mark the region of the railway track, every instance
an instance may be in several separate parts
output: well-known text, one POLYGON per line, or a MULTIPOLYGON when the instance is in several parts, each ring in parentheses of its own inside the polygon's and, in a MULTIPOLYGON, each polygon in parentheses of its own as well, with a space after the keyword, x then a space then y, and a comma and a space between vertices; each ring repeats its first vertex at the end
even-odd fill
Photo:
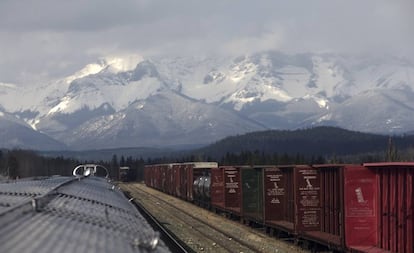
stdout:
MULTIPOLYGON (((173 234, 169 231, 165 229, 163 225, 159 223, 157 219, 140 203, 136 201, 133 201, 133 203, 136 207, 147 220, 152 227, 157 231, 161 233, 160 237, 172 252, 179 253, 190 253, 195 252, 190 248, 183 242, 173 234)), ((129 192, 125 192, 125 194, 130 200, 134 200, 133 199, 129 192)))
POLYGON ((246 232, 246 227, 240 224, 225 219, 206 210, 197 207, 181 200, 146 187, 145 185, 139 184, 122 184, 121 188, 131 196, 137 202, 157 218, 158 222, 162 224, 164 228, 171 232, 187 245, 192 250, 196 252, 276 252, 280 253, 287 252, 305 252, 302 250, 278 241, 263 234, 253 230, 246 232))

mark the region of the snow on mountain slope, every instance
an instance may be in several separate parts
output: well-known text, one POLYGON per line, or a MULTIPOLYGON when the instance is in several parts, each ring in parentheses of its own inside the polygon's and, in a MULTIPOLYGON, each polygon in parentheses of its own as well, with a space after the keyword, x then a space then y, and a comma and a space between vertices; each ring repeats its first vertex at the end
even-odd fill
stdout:
POLYGON ((292 99, 283 91, 272 85, 273 81, 262 75, 258 71, 258 65, 251 61, 250 57, 244 56, 233 59, 190 59, 190 63, 183 63, 186 59, 180 58, 176 60, 162 60, 154 62, 161 75, 167 80, 176 80, 178 77, 179 87, 178 91, 189 97, 209 103, 233 103, 236 110, 240 110, 244 104, 249 103, 256 99, 263 101, 270 99, 285 101, 292 99), (182 69, 188 65, 191 67, 182 69))
POLYGON ((108 58, 89 65, 71 76, 42 85, 34 85, 24 89, 16 85, 0 83, 0 105, 8 112, 30 124, 33 128, 73 147, 85 147, 150 145, 201 143, 208 143, 226 135, 237 134, 250 130, 269 128, 274 129, 290 129, 317 124, 331 124, 346 128, 367 132, 398 133, 414 129, 411 123, 411 96, 403 94, 412 94, 414 89, 414 65, 402 59, 382 57, 356 57, 328 54, 300 54, 290 55, 279 52, 269 51, 235 58, 223 57, 187 57, 142 59, 142 57, 108 58), (205 115, 197 121, 187 119, 191 115, 205 115))
POLYGON ((137 99, 143 99, 152 94, 163 86, 163 82, 159 80, 157 72, 149 62, 140 62, 134 70, 125 72, 115 73, 104 69, 96 74, 86 76, 72 81, 67 89, 65 95, 61 98, 59 103, 49 110, 48 114, 62 113, 71 114, 83 108, 95 109, 106 103, 116 110, 123 109, 137 99))
MULTIPOLYGON (((222 107, 234 109, 242 115, 270 128, 296 128, 301 126, 311 118, 332 113, 331 108, 340 108, 346 102, 355 103, 351 98, 358 95, 364 96, 367 90, 381 88, 395 90, 405 90, 412 91, 414 87, 414 66, 405 60, 394 58, 355 57, 327 54, 307 54, 289 55, 278 52, 265 52, 247 56, 243 56, 232 59, 220 58, 191 58, 165 59, 153 62, 162 79, 169 88, 196 100, 216 104, 222 107)), ((388 124, 385 128, 366 127, 360 123, 358 130, 368 132, 372 131, 395 132, 396 128, 388 124)), ((352 127, 356 119, 349 118, 347 122, 343 121, 337 125, 345 128, 352 127)), ((407 123, 400 131, 410 130, 411 126, 407 123)), ((377 105, 378 110, 386 114, 387 110, 381 110, 381 105, 377 105)), ((354 107, 366 108, 363 102, 354 107)), ((365 118, 358 118, 359 122, 364 122, 365 118)), ((407 119, 411 117, 408 113, 404 115, 407 119)), ((381 114, 375 114, 378 121, 381 114)), ((336 114, 346 113, 337 110, 336 114)), ((404 97, 402 103, 409 98, 404 97)))
POLYGON ((65 78, 66 83, 70 83, 75 80, 83 77, 96 74, 100 72, 105 69, 108 72, 115 74, 122 72, 126 72, 134 69, 138 63, 143 60, 142 56, 134 54, 121 57, 108 57, 101 59, 94 63, 89 64, 74 74, 65 78))
POLYGON ((194 144, 202 144, 215 141, 235 133, 243 133, 265 129, 265 128, 247 119, 242 118, 229 111, 221 109, 214 105, 210 105, 200 102, 195 101, 169 90, 164 90, 143 100, 137 100, 125 109, 111 115, 97 117, 75 128, 69 132, 65 132, 61 139, 65 139, 68 144, 79 149, 93 148, 126 147, 165 145, 170 146, 194 144))
POLYGON ((187 96, 210 103, 232 104, 234 109, 240 111, 243 107, 252 103, 261 102, 272 100, 282 102, 288 102, 298 98, 313 97, 318 100, 325 98, 323 105, 326 106, 327 98, 335 95, 335 89, 342 84, 350 83, 343 75, 343 70, 327 57, 309 54, 298 55, 292 56, 276 52, 267 52, 248 56, 242 56, 234 59, 204 60, 192 60, 190 71, 182 70, 182 59, 175 61, 159 61, 154 63, 160 71, 161 76, 165 76, 168 81, 178 77, 180 84, 179 91, 187 96))
POLYGON ((17 148, 24 149, 47 150, 63 150, 68 148, 65 145, 55 140, 44 134, 38 132, 34 130, 23 121, 8 113, 0 109, 0 148, 17 148))
MULTIPOLYGON (((4 107, 7 111, 16 114, 28 123, 35 129, 37 125, 45 115, 52 114, 68 106, 69 113, 90 105, 87 103, 93 103, 99 107, 101 102, 106 100, 105 98, 100 101, 93 102, 94 98, 82 96, 82 94, 67 94, 74 81, 76 87, 76 82, 84 78, 88 78, 101 72, 111 75, 116 75, 121 72, 129 71, 135 68, 138 62, 142 61, 142 57, 138 55, 130 55, 122 58, 116 57, 110 57, 98 60, 97 62, 89 64, 72 75, 61 79, 39 84, 28 84, 24 87, 11 84, 0 83, 0 105, 4 107), (77 102, 75 98, 72 104, 69 103, 71 96, 77 96, 77 102)), ((116 97, 116 93, 109 89, 102 91, 116 97)), ((91 79, 90 85, 100 81, 91 79)), ((106 80, 110 83, 114 83, 114 80, 106 80)), ((83 95, 95 95, 91 92, 83 95)), ((100 94, 99 87, 95 91, 100 94)))
POLYGON ((48 111, 38 116, 35 123, 36 129, 46 132, 54 136, 61 131, 65 131, 85 122, 95 117, 106 115, 110 115, 126 108, 132 103, 137 100, 146 98, 164 87, 163 82, 158 78, 158 74, 151 63, 144 61, 138 64, 134 70, 124 72, 114 73, 106 68, 95 74, 86 76, 71 82, 67 89, 48 111))
POLYGON ((388 61, 384 59, 380 59, 376 61, 369 61, 364 64, 360 64, 352 67, 351 71, 355 72, 354 77, 356 85, 354 87, 354 94, 360 93, 362 91, 369 90, 374 88, 397 89, 414 89, 414 70, 413 65, 409 63, 399 59, 393 59, 388 61))
POLYGON ((24 90, 20 87, 14 84, 0 82, 0 107, 2 107, 7 111, 11 111, 13 112, 23 107, 27 108, 28 105, 22 106, 25 102, 29 102, 27 100, 23 101, 16 101, 16 98, 20 95, 24 93, 24 90))
POLYGON ((342 126, 346 125, 347 129, 361 131, 369 129, 369 132, 382 133, 400 133, 405 132, 409 129, 414 129, 414 122, 410 116, 414 114, 414 100, 412 100, 414 93, 412 90, 390 89, 382 89, 377 89, 369 90, 354 96, 340 105, 333 108, 330 112, 323 115, 316 119, 310 120, 315 125, 329 125, 342 126))

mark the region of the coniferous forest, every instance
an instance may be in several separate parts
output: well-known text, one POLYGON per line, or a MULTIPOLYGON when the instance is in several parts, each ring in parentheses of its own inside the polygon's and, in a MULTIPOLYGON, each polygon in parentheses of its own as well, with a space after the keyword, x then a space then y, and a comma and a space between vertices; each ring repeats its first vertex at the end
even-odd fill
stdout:
POLYGON ((119 180, 119 167, 130 167, 130 180, 138 181, 143 179, 143 168, 145 164, 199 161, 216 161, 221 165, 265 165, 272 164, 276 165, 299 164, 348 163, 378 162, 387 161, 414 161, 414 135, 400 136, 388 136, 362 133, 331 127, 317 127, 292 131, 283 131, 275 130, 251 133, 243 135, 229 137, 208 146, 193 150, 169 151, 163 154, 159 151, 152 153, 142 148, 132 149, 104 150, 98 160, 96 154, 100 151, 79 151, 83 157, 88 157, 88 154, 94 154, 95 159, 80 159, 63 152, 60 154, 56 152, 49 153, 26 150, 0 150, 0 174, 2 178, 16 178, 59 175, 71 175, 73 168, 80 164, 95 163, 105 166, 109 170, 111 178, 119 180))

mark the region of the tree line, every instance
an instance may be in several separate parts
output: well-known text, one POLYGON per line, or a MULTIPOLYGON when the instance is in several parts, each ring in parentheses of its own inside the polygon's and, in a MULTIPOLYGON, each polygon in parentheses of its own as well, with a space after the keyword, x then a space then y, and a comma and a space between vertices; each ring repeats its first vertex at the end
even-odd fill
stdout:
POLYGON ((112 179, 118 180, 120 177, 119 171, 120 167, 130 167, 129 181, 139 181, 143 180, 144 174, 144 167, 146 164, 169 163, 191 162, 216 161, 221 165, 268 164, 293 164, 316 163, 325 163, 323 156, 313 157, 308 162, 302 154, 290 155, 286 153, 281 155, 275 153, 271 155, 265 153, 258 150, 254 151, 245 151, 237 154, 228 152, 219 159, 192 154, 187 156, 178 156, 142 159, 144 158, 135 158, 131 156, 125 157, 121 155, 120 157, 114 154, 111 159, 98 161, 87 160, 81 161, 71 158, 66 158, 62 156, 55 157, 41 156, 34 151, 26 150, 0 150, 0 174, 3 178, 18 179, 18 178, 48 176, 58 175, 65 176, 71 176, 74 168, 80 164, 98 164, 107 168, 112 179))
POLYGON ((223 165, 278 165, 301 164, 348 163, 380 162, 389 161, 414 161, 414 136, 404 136, 390 137, 354 132, 341 129, 326 127, 319 128, 293 131, 271 131, 252 133, 236 137, 230 137, 204 148, 190 151, 173 153, 168 156, 156 157, 149 156, 144 159, 137 153, 135 157, 131 155, 127 156, 113 154, 109 153, 107 159, 97 161, 91 160, 80 160, 62 156, 40 155, 34 151, 26 150, 0 150, 0 175, 4 178, 15 178, 58 175, 69 176, 77 165, 91 163, 99 164, 107 168, 111 177, 116 180, 120 179, 119 171, 120 167, 129 167, 129 179, 133 181, 139 181, 143 179, 144 166, 148 164, 213 161, 223 165))
POLYGON ((115 180, 119 180, 119 168, 125 166, 130 167, 131 171, 132 180, 139 181, 143 179, 144 160, 141 158, 126 157, 122 156, 119 159, 115 154, 111 159, 98 161, 88 160, 80 161, 76 159, 59 156, 55 157, 41 156, 34 151, 17 149, 15 150, 0 150, 0 178, 7 179, 14 179, 30 177, 37 177, 58 175, 65 176, 71 176, 74 168, 81 164, 98 164, 107 168, 109 172, 110 177, 115 180))

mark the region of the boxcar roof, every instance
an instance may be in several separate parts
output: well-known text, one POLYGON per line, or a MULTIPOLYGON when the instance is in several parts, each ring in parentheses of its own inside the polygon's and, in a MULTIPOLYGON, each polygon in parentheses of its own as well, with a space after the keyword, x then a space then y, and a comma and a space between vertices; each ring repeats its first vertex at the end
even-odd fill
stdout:
POLYGON ((414 162, 381 162, 377 163, 364 163, 363 166, 368 167, 414 167, 414 162))
POLYGON ((47 178, 11 181, 0 183, 0 252, 127 252, 168 252, 168 248, 158 239, 158 235, 118 188, 103 178, 91 177, 80 178, 59 176, 47 178))

